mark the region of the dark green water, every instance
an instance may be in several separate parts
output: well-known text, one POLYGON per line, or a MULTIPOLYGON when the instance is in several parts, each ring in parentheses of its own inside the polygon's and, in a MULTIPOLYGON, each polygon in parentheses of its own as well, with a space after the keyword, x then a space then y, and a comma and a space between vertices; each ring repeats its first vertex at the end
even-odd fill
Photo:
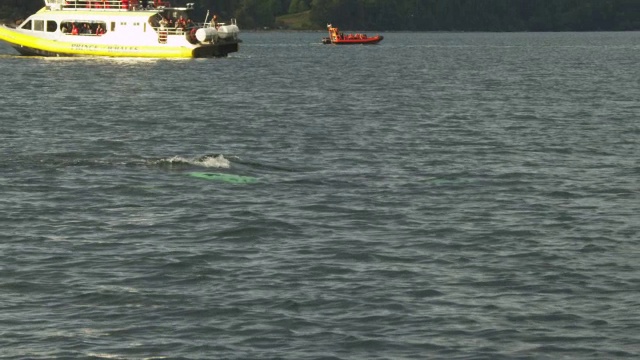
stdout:
POLYGON ((640 35, 636 33, 434 34, 388 33, 380 46, 337 47, 319 44, 324 33, 244 33, 241 51, 226 59, 180 61, 24 58, 0 44, 0 336, 0 359, 98 358, 125 359, 214 359, 218 358, 289 359, 607 359, 640 357, 640 273, 638 240, 640 229, 640 35), (245 176, 257 181, 231 182, 220 180, 245 176), (221 173, 225 176, 194 177, 192 173, 221 173))

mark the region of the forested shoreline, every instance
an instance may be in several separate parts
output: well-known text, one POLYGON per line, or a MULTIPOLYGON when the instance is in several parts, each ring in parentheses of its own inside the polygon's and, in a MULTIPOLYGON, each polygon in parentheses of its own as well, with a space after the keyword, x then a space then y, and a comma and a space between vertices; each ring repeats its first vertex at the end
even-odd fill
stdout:
MULTIPOLYGON (((236 18, 242 29, 289 28, 289 24, 281 20, 282 16, 298 14, 302 20, 302 29, 323 29, 329 21, 345 29, 359 29, 397 31, 617 31, 640 30, 640 0, 199 0, 179 1, 173 0, 174 5, 194 1, 196 10, 194 17, 203 19, 208 9, 223 19, 236 18)), ((0 0, 0 19, 14 20, 26 17, 43 6, 43 0, 0 0)))

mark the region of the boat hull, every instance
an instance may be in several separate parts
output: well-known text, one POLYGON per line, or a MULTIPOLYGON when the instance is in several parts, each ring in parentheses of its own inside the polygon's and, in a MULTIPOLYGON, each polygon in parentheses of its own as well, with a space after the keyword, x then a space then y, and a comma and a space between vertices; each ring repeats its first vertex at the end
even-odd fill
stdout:
POLYGON ((33 56, 62 57, 86 57, 90 56, 103 57, 134 57, 157 58, 188 58, 211 57, 224 57, 233 52, 237 52, 239 47, 238 42, 195 45, 191 47, 186 46, 152 45, 124 45, 112 43, 92 43, 77 41, 64 41, 41 38, 22 33, 3 25, 0 28, 0 39, 10 45, 22 55, 33 56))
POLYGON ((223 44, 225 45, 203 46, 193 49, 190 53, 159 51, 153 51, 146 49, 139 49, 139 51, 134 53, 119 54, 99 52, 84 52, 78 53, 51 51, 20 45, 13 45, 11 46, 23 56, 61 57, 89 57, 93 56, 100 57, 136 57, 159 58, 198 58, 221 57, 226 57, 230 53, 238 51, 238 44, 223 44))
POLYGON ((385 38, 381 35, 378 35, 369 37, 365 34, 348 34, 346 35, 340 32, 339 28, 335 27, 328 23, 327 28, 329 33, 329 37, 325 37, 321 40, 323 44, 348 45, 358 45, 377 44, 385 38))
POLYGON ((379 34, 378 36, 365 38, 361 39, 338 39, 331 41, 332 44, 341 45, 347 45, 368 44, 377 44, 385 38, 379 34))

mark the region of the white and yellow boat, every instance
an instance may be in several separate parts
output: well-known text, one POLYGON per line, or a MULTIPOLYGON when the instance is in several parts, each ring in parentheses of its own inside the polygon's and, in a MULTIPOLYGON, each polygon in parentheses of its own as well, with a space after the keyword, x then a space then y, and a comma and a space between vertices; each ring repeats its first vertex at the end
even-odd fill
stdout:
POLYGON ((7 42, 21 54, 35 56, 86 56, 172 58, 224 57, 233 52, 237 52, 241 41, 238 39, 239 29, 234 20, 227 24, 217 22, 215 15, 211 23, 207 22, 208 14, 203 23, 195 23, 188 17, 193 9, 193 3, 189 3, 182 7, 172 7, 167 1, 109 0, 44 0, 46 6, 15 27, 4 25, 0 25, 0 40, 7 42))

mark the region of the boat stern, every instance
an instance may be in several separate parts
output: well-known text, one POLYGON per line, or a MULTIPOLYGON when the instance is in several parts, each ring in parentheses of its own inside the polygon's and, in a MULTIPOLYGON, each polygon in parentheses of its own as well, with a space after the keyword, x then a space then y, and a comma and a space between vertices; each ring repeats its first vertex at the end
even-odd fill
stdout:
POLYGON ((238 52, 239 48, 239 42, 235 42, 229 43, 204 44, 197 47, 193 49, 192 53, 192 57, 197 58, 220 57, 227 57, 229 53, 238 52))
POLYGON ((204 26, 192 30, 192 36, 188 38, 190 42, 197 45, 192 52, 194 58, 208 57, 225 57, 234 52, 238 52, 241 41, 238 37, 240 31, 233 18, 230 25, 224 24, 203 24, 204 26))

